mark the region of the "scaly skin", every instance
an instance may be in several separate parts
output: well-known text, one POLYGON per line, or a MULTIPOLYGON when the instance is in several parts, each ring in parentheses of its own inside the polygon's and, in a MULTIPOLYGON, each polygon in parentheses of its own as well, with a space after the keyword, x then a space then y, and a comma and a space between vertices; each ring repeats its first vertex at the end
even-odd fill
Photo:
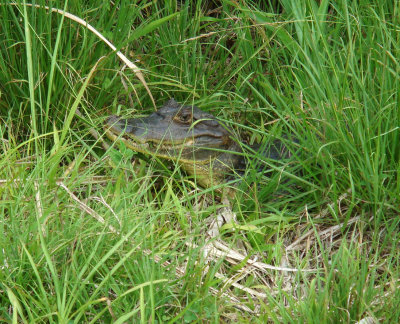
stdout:
MULTIPOLYGON (((206 187, 221 183, 236 171, 243 170, 245 163, 241 146, 234 138, 231 130, 211 115, 194 106, 182 106, 172 98, 161 108, 147 117, 141 118, 122 119, 117 116, 110 116, 106 121, 104 127, 107 136, 113 141, 122 140, 126 146, 135 151, 178 162, 187 173, 196 177, 197 181, 201 186, 206 187)), ((267 153, 271 157, 277 159, 285 157, 286 152, 280 152, 276 149, 272 149, 267 153)))

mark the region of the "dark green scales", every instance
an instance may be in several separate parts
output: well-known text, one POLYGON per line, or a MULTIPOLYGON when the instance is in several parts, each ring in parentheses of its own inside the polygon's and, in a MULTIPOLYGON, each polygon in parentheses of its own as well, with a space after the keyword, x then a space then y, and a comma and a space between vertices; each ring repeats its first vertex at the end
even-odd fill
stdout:
MULTIPOLYGON (((124 142, 126 146, 135 151, 178 162, 187 173, 196 177, 198 183, 205 188, 222 182, 236 172, 244 171, 246 161, 241 143, 234 137, 232 130, 212 115, 203 111, 195 106, 184 106, 171 99, 161 108, 147 117, 123 119, 117 116, 111 116, 106 120, 104 128, 108 137, 113 141, 120 140, 124 142)), ((289 152, 280 141, 277 145, 271 145, 267 152, 262 153, 264 157, 279 160, 288 158, 289 152)))

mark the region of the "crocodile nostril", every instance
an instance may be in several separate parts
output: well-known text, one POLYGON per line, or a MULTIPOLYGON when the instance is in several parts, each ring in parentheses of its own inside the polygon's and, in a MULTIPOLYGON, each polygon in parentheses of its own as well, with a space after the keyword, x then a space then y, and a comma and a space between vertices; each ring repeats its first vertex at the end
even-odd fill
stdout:
POLYGON ((120 121, 120 117, 115 115, 113 115, 109 116, 105 121, 105 124, 112 125, 120 121))

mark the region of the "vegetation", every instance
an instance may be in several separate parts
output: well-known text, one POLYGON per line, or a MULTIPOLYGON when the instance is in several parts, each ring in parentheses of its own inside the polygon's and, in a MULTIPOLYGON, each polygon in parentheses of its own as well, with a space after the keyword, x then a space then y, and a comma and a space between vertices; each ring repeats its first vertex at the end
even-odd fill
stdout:
MULTIPOLYGON (((400 70, 399 3, 395 1, 302 0, 236 1, 98 1, 51 1, 52 6, 70 12, 91 24, 142 70, 145 84, 93 32, 62 15, 42 8, 1 3, 0 11, 0 322, 28 323, 199 322, 355 323, 363 319, 395 324, 400 319, 399 258, 400 136, 400 70), (230 213, 214 190, 200 188, 175 165, 153 159, 143 160, 120 144, 104 149, 102 123, 109 114, 131 115, 148 114, 155 109, 145 83, 159 107, 171 97, 182 103, 194 104, 224 120, 247 142, 267 144, 273 138, 282 138, 296 153, 291 163, 260 161, 270 172, 263 176, 251 167, 237 185, 237 192, 231 206, 237 221, 224 224, 215 238, 208 235, 212 221, 220 212, 230 213)), ((39 7, 49 3, 37 0, 39 7)))

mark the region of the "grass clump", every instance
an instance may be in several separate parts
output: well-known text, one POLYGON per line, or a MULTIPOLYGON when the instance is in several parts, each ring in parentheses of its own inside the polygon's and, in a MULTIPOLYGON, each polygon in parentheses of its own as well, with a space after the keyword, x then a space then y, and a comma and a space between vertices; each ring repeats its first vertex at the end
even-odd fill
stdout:
POLYGON ((135 69, 126 69, 117 55, 89 30, 62 15, 42 8, 0 4, 0 147, 0 321, 27 322, 189 322, 200 321, 219 322, 356 322, 366 319, 389 323, 399 322, 399 235, 398 230, 399 178, 399 71, 398 6, 397 2, 298 1, 225 1, 217 3, 209 1, 185 2, 129 2, 79 4, 54 1, 53 6, 87 20, 143 71, 145 84, 135 69), (238 187, 233 206, 237 221, 222 226, 217 237, 206 236, 223 204, 212 189, 202 189, 178 167, 153 158, 138 159, 138 155, 117 142, 104 149, 102 123, 110 113, 145 115, 155 110, 146 85, 159 107, 171 97, 182 103, 194 104, 224 120, 248 144, 268 145, 273 138, 282 139, 294 152, 290 164, 261 158, 255 162, 272 172, 262 175, 250 166, 238 187))

